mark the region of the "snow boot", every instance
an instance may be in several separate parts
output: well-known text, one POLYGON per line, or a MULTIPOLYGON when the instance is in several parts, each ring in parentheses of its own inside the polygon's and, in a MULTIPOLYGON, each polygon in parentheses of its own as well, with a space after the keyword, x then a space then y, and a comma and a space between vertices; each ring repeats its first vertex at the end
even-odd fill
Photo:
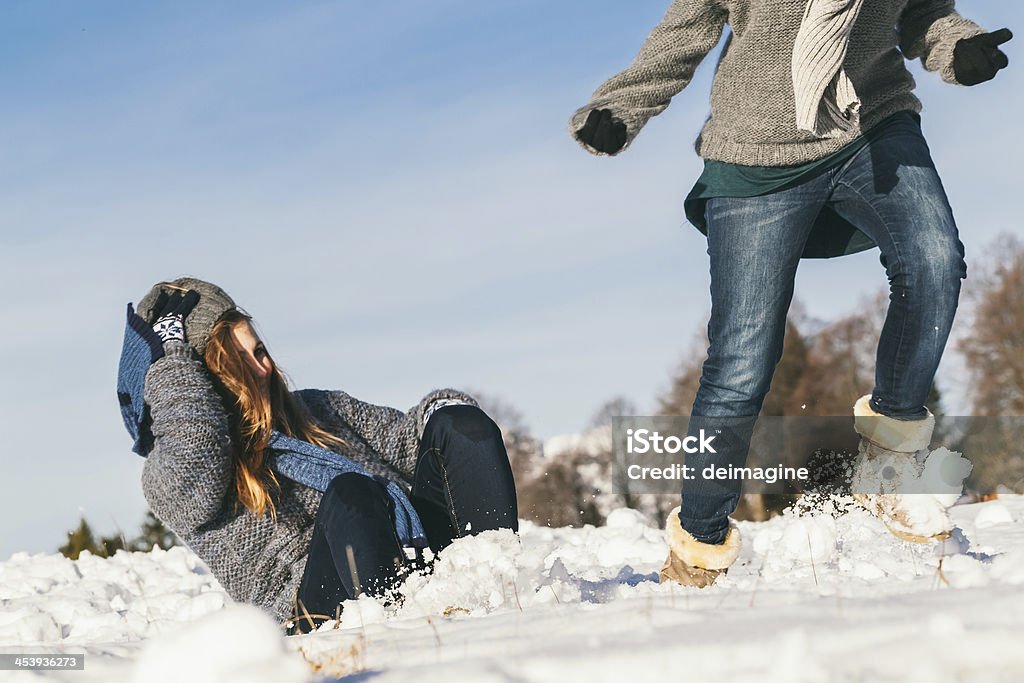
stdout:
MULTIPOLYGON (((947 510, 956 502, 959 493, 941 493, 932 485, 927 485, 923 476, 928 460, 918 458, 919 452, 931 459, 928 449, 936 421, 931 413, 921 420, 904 421, 881 415, 872 409, 869 403, 871 395, 860 397, 854 407, 855 429, 861 438, 852 484, 853 498, 867 510, 882 521, 893 535, 906 541, 925 543, 949 538, 954 526, 947 510)), ((953 466, 962 470, 961 458, 945 449, 939 449, 933 454, 948 463, 950 454, 959 458, 953 466)))
POLYGON ((669 554, 659 574, 659 583, 674 581, 683 585, 701 588, 711 585, 721 573, 725 573, 738 557, 740 546, 740 536, 738 528, 730 521, 730 526, 724 543, 716 545, 700 542, 682 528, 678 515, 680 508, 677 507, 670 513, 666 522, 666 537, 669 547, 669 554))

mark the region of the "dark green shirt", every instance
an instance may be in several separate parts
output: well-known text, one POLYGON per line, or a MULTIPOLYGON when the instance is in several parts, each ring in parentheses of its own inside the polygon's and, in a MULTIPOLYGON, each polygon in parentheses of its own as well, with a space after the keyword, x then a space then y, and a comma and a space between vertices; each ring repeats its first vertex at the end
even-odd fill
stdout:
MULTIPOLYGON (((706 236, 705 208, 707 200, 716 197, 747 198, 761 196, 795 186, 846 162, 872 140, 878 138, 892 123, 909 117, 919 125, 921 119, 915 112, 901 111, 886 118, 854 141, 828 156, 801 165, 781 167, 747 166, 711 160, 705 160, 704 170, 685 200, 684 206, 687 219, 706 236)), ((816 220, 801 258, 827 258, 856 253, 876 246, 871 238, 826 206, 822 210, 816 220)))

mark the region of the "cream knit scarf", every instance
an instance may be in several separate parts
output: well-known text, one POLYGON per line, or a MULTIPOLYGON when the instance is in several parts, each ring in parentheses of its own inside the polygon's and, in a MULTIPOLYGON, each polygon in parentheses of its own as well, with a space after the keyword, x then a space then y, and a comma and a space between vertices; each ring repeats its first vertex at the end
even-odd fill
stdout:
POLYGON ((851 81, 842 68, 847 51, 851 33, 864 0, 808 0, 804 16, 794 44, 792 63, 792 74, 795 98, 797 127, 821 138, 839 137, 859 126, 860 100, 851 81))

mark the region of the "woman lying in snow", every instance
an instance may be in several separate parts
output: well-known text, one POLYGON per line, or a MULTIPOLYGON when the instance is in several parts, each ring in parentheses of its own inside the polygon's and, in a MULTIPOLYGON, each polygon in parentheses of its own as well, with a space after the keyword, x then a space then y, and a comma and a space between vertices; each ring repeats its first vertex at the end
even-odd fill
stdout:
POLYGON ((291 390, 246 315, 219 286, 199 280, 184 278, 155 286, 139 303, 137 314, 130 305, 118 381, 119 401, 136 452, 147 457, 142 476, 144 494, 154 513, 203 559, 233 599, 260 606, 281 620, 294 619, 293 629, 306 631, 337 615, 340 603, 363 593, 385 598, 410 568, 422 565, 424 547, 438 552, 458 537, 495 529, 517 529, 517 502, 511 470, 499 429, 469 395, 453 390, 433 391, 408 413, 359 401, 341 391, 291 390))
MULTIPOLYGON (((990 33, 957 13, 951 0, 674 0, 629 67, 605 82, 571 119, 570 132, 589 153, 611 156, 627 149, 648 121, 666 109, 673 97, 688 85, 699 63, 719 42, 728 24, 730 31, 714 74, 709 115, 695 146, 706 167, 684 203, 688 219, 707 236, 712 295, 708 353, 691 413, 690 434, 722 429, 721 448, 713 463, 698 456, 687 461, 699 471, 707 464, 744 464, 750 434, 782 353, 786 321, 799 259, 840 256, 878 246, 890 285, 890 305, 878 344, 875 387, 854 405, 855 429, 862 436, 855 487, 857 499, 902 539, 924 542, 947 537, 954 526, 947 512, 950 496, 905 495, 907 479, 872 476, 886 460, 913 477, 916 452, 929 446, 935 420, 925 406, 954 317, 966 264, 955 221, 920 125, 921 104, 905 59, 917 59, 949 83, 972 86, 992 79, 1009 61, 999 47, 1013 37, 1007 28, 990 33)), ((680 507, 666 520, 670 550, 661 578, 699 586, 709 585, 738 558, 739 532, 728 520, 739 499, 739 490, 698 481, 686 487, 680 507)))

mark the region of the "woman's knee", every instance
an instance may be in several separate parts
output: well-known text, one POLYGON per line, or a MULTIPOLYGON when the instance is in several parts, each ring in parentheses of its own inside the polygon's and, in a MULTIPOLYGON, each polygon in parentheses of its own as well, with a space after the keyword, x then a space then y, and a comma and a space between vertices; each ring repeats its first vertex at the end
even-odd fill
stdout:
POLYGON ((509 459, 500 428, 482 409, 468 405, 457 405, 439 409, 431 416, 421 442, 421 453, 417 465, 417 472, 424 474, 431 472, 438 476, 442 472, 471 472, 510 471, 509 459))
POLYGON ((351 506, 358 506, 366 502, 386 498, 386 492, 381 484, 372 478, 355 472, 347 472, 334 477, 329 484, 324 495, 324 501, 331 500, 351 506))
POLYGON ((695 409, 706 415, 740 415, 757 414, 766 395, 770 388, 775 369, 782 355, 783 342, 782 338, 773 339, 771 334, 763 334, 760 338, 745 340, 730 338, 715 341, 710 346, 707 359, 703 366, 695 409))
POLYGON ((967 265, 961 252, 947 251, 944 255, 936 259, 930 277, 930 284, 936 291, 943 292, 954 298, 958 297, 961 286, 961 281, 966 277, 967 265))
POLYGON ((967 265, 964 259, 964 249, 959 239, 954 237, 945 239, 921 240, 905 253, 889 269, 890 280, 895 288, 909 289, 936 294, 945 293, 955 296, 959 293, 961 282, 967 275, 967 265))
POLYGON ((430 418, 427 429, 440 432, 453 432, 476 442, 494 439, 502 440, 500 429, 494 421, 480 408, 472 405, 451 405, 437 410, 430 418))

